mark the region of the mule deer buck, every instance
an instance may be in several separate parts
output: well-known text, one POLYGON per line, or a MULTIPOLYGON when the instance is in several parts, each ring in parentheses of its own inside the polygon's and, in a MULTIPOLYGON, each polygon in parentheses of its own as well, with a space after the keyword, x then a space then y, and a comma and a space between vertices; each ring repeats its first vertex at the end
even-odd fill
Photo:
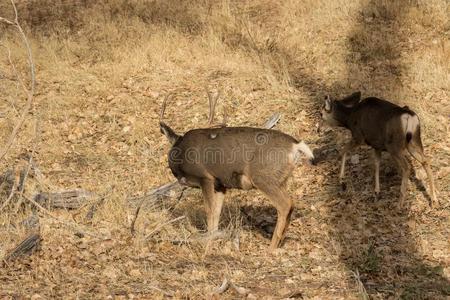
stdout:
MULTIPOLYGON (((286 192, 285 183, 292 172, 296 162, 300 156, 300 152, 304 153, 308 159, 313 160, 313 153, 305 143, 279 131, 275 130, 249 127, 227 127, 224 123, 220 127, 195 129, 188 131, 183 135, 179 135, 162 121, 167 100, 171 96, 167 96, 164 100, 160 116, 160 129, 172 145, 168 156, 169 166, 173 174, 181 184, 193 187, 198 187, 202 190, 207 218, 208 233, 211 233, 218 230, 220 217, 224 196, 227 189, 239 189, 248 190, 254 188, 258 189, 267 195, 277 210, 277 221, 270 245, 271 250, 277 248, 282 241, 288 227, 293 209, 293 201, 286 192)), ((218 97, 217 93, 215 97, 208 93, 210 108, 209 125, 213 122, 215 104, 218 97)))
POLYGON ((375 193, 378 197, 380 191, 379 176, 380 160, 382 151, 387 151, 400 167, 402 179, 401 184, 399 205, 402 206, 407 193, 407 185, 410 172, 410 165, 405 155, 408 151, 411 156, 421 163, 425 170, 429 179, 432 202, 437 202, 435 187, 433 177, 428 158, 424 154, 420 132, 420 125, 418 116, 406 106, 401 107, 390 102, 373 97, 366 98, 361 101, 361 93, 357 92, 339 101, 332 100, 327 95, 321 111, 322 119, 330 125, 344 127, 350 130, 352 135, 351 141, 345 145, 342 154, 339 179, 345 189, 344 178, 346 158, 348 152, 361 144, 365 143, 374 149, 375 180, 375 193))

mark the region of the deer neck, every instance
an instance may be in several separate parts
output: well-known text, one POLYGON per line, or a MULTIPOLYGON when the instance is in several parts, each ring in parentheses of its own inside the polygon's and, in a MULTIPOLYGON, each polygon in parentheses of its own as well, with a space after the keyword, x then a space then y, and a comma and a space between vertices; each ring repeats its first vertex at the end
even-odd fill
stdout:
POLYGON ((352 107, 348 107, 339 103, 338 102, 335 108, 335 113, 334 117, 339 123, 341 127, 345 127, 348 128, 349 120, 351 114, 353 110, 353 108, 352 107))

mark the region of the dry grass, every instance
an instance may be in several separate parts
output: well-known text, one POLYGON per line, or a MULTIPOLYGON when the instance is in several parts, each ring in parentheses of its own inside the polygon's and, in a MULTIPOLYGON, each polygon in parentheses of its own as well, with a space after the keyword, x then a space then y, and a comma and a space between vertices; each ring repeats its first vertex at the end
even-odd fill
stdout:
MULTIPOLYGON (((450 259, 449 225, 450 147, 449 139, 450 85, 449 3, 444 0, 417 1, 333 0, 284 1, 280 4, 268 0, 236 1, 145 1, 45 1, 25 0, 18 3, 19 13, 30 37, 37 68, 37 94, 32 114, 39 114, 41 131, 34 158, 45 178, 45 183, 30 175, 25 193, 28 197, 37 191, 80 187, 106 197, 92 221, 84 218, 89 206, 77 211, 54 211, 60 219, 78 223, 79 228, 111 239, 104 241, 91 236, 76 237, 76 230, 40 213, 42 249, 29 257, 0 269, 1 298, 28 297, 37 294, 45 298, 104 298, 108 296, 123 298, 205 298, 227 275, 235 284, 247 288, 255 298, 302 297, 306 299, 443 299, 449 295, 450 259), (288 188, 298 205, 286 242, 275 255, 265 254, 276 212, 259 192, 229 192, 220 225, 233 237, 218 241, 177 245, 160 240, 183 240, 204 230, 204 216, 200 192, 189 192, 179 201, 167 199, 160 205, 144 208, 136 224, 137 233, 134 237, 128 232, 133 212, 126 199, 173 180, 166 162, 167 141, 159 133, 157 119, 162 97, 168 90, 179 89, 178 97, 166 110, 167 121, 179 132, 206 125, 207 109, 204 85, 221 88, 223 95, 217 111, 227 107, 231 125, 259 125, 274 111, 283 113, 279 129, 305 140, 320 151, 323 161, 316 167, 298 166, 288 188), (411 182, 408 209, 395 209, 399 180, 388 157, 383 158, 382 200, 372 200, 372 171, 368 149, 360 149, 361 163, 349 167, 349 190, 343 194, 337 187, 337 150, 343 144, 344 132, 316 134, 317 109, 326 93, 343 95, 355 90, 411 106, 421 117, 426 152, 432 156, 442 207, 428 211, 427 194, 417 180, 411 182), (150 241, 143 238, 156 229, 150 241), (173 219, 185 215, 184 219, 171 223, 173 219)), ((26 100, 17 84, 5 48, 12 49, 12 58, 21 74, 26 74, 26 53, 14 31, 0 25, 0 113, 1 140, 6 141, 26 100)), ((23 211, 5 210, 0 215, 0 258, 27 234, 20 221, 30 213, 28 205, 23 211)), ((1 164, 1 172, 26 164, 35 135, 32 115, 1 164)), ((0 0, 0 15, 10 17, 9 1, 0 0)), ((220 296, 234 299, 239 295, 231 290, 220 296)), ((7 185, 2 185, 1 199, 8 197, 7 185)), ((416 177, 423 178, 423 171, 417 171, 416 177)))

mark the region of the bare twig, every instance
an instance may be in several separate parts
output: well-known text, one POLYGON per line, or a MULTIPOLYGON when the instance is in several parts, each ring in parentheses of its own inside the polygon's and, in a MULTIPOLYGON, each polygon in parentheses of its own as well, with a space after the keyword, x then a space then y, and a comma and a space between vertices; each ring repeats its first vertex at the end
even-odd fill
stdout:
POLYGON ((132 235, 134 236, 135 234, 135 225, 138 215, 143 204, 146 198, 144 197, 142 197, 142 199, 139 204, 135 212, 134 217, 131 223, 130 230, 132 235))
POLYGON ((236 285, 232 282, 230 280, 230 287, 234 289, 239 295, 244 296, 248 295, 250 291, 249 290, 242 287, 240 287, 236 285))
POLYGON ((230 282, 227 276, 225 276, 221 285, 220 286, 215 288, 212 292, 212 294, 219 294, 219 295, 225 292, 228 288, 230 284, 230 282))
POLYGON ((175 181, 173 182, 167 183, 156 188, 151 190, 151 191, 142 196, 128 198, 127 200, 132 204, 137 202, 139 204, 136 206, 131 206, 134 207, 138 207, 139 205, 143 205, 146 203, 153 203, 155 202, 162 197, 172 197, 176 194, 172 195, 172 191, 179 189, 181 190, 179 191, 184 191, 186 187, 182 186, 177 182, 179 181, 175 181))
POLYGON ((215 288, 212 292, 213 296, 214 294, 218 295, 217 294, 219 295, 223 293, 230 287, 236 291, 239 295, 244 296, 245 296, 249 294, 249 290, 242 287, 240 287, 234 284, 228 277, 229 276, 225 276, 220 286, 215 288))
POLYGON ((93 217, 99 206, 103 205, 104 202, 108 195, 110 195, 113 189, 113 186, 111 186, 96 202, 92 204, 89 210, 86 214, 85 219, 89 221, 93 219, 93 217))
POLYGON ((359 272, 357 269, 354 273, 353 271, 352 274, 355 279, 357 286, 359 294, 362 300, 368 300, 369 298, 369 297, 363 283, 362 283, 359 272))
POLYGON ((159 225, 146 236, 145 239, 149 239, 153 234, 159 231, 164 227, 170 224, 183 219, 186 217, 184 216, 180 216, 176 218, 168 221, 159 225))
POLYGON ((19 198, 15 209, 16 213, 19 210, 21 205, 23 201, 23 195, 25 188, 25 186, 28 175, 33 163, 33 159, 36 149, 36 145, 38 144, 39 134, 39 116, 36 120, 35 127, 35 135, 32 149, 27 166, 24 173, 21 183, 19 194, 19 198))
MULTIPOLYGON (((156 199, 158 196, 162 195, 166 195, 166 192, 172 190, 173 186, 179 186, 178 182, 173 182, 175 183, 170 183, 160 187, 156 189, 148 196, 152 196, 156 199)), ((141 197, 140 201, 135 211, 135 213, 130 226, 130 230, 132 235, 134 236, 135 234, 135 224, 141 209, 144 203, 149 198, 144 196, 145 197, 141 197)), ((180 186, 181 190, 177 199, 177 202, 179 202, 183 196, 185 191, 188 188, 184 186, 180 186)))
POLYGON ((27 101, 25 106, 23 109, 19 120, 14 127, 4 147, 0 152, 0 160, 4 157, 12 145, 18 132, 24 123, 25 119, 28 114, 33 102, 35 90, 35 68, 31 48, 28 40, 18 20, 18 15, 16 6, 13 0, 10 1, 12 5, 15 13, 15 20, 11 21, 0 16, 0 21, 5 23, 16 27, 27 50, 28 62, 30 69, 31 84, 29 89, 27 89, 27 101))
POLYGON ((14 179, 13 183, 10 193, 8 197, 0 208, 0 213, 6 206, 7 208, 7 206, 13 197, 15 193, 17 186, 16 187, 16 182, 14 179))

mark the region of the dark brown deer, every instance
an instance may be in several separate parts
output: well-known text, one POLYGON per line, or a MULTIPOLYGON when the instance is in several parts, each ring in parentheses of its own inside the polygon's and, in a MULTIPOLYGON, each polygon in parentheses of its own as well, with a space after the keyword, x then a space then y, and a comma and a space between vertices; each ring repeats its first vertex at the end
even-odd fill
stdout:
MULTIPOLYGON (((271 250, 277 248, 282 241, 288 227, 293 209, 293 201, 286 192, 285 184, 302 152, 309 160, 313 160, 313 153, 305 143, 277 130, 247 127, 228 127, 224 124, 218 127, 212 128, 193 129, 181 136, 177 134, 167 125, 161 121, 160 130, 168 139, 172 146, 168 154, 169 166, 173 174, 181 184, 202 189, 207 217, 207 226, 210 233, 218 230, 220 217, 225 191, 229 189, 239 189, 248 190, 254 188, 258 189, 267 195, 277 210, 277 221, 270 246, 271 250)), ((218 94, 214 97, 208 93, 210 105, 210 124, 212 124, 215 104, 218 94)), ((161 111, 161 120, 162 120, 168 96, 165 98, 161 111)))
POLYGON ((432 202, 437 202, 434 182, 428 158, 424 154, 420 132, 420 125, 418 116, 406 106, 402 107, 387 101, 372 97, 366 98, 361 101, 361 93, 357 92, 339 101, 332 100, 327 96, 321 111, 322 119, 331 126, 345 127, 351 131, 352 140, 343 148, 339 179, 345 189, 344 178, 346 158, 348 152, 358 146, 365 143, 374 149, 375 180, 375 193, 377 197, 380 191, 379 180, 379 172, 380 160, 382 151, 387 151, 400 167, 402 179, 400 191, 400 198, 399 205, 402 206, 407 192, 407 185, 410 172, 410 164, 405 156, 407 152, 422 164, 429 179, 432 202))

